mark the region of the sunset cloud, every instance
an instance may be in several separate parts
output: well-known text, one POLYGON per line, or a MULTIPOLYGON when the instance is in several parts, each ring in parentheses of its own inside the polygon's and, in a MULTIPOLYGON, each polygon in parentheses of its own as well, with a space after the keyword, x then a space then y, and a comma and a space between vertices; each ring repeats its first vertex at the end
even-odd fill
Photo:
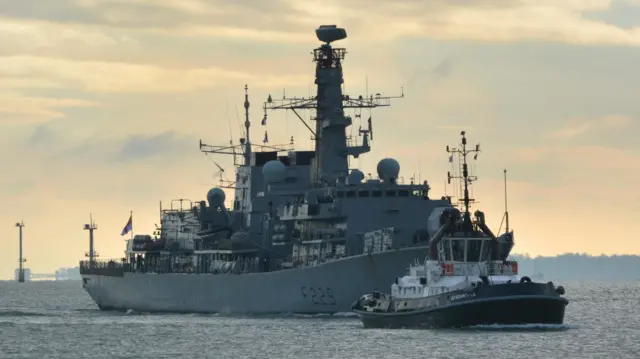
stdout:
POLYGON ((247 40, 274 41, 305 41, 304 30, 329 20, 347 25, 355 33, 365 34, 376 41, 408 36, 445 40, 509 41, 528 40, 539 40, 581 44, 611 44, 631 46, 640 46, 640 29, 636 27, 629 29, 590 19, 586 14, 605 11, 615 6, 612 0, 569 0, 565 1, 529 0, 459 0, 455 1, 435 0, 402 0, 390 2, 385 0, 322 1, 314 0, 296 1, 290 0, 215 2, 202 0, 124 1, 100 0, 63 0, 31 6, 28 1, 17 2, 5 0, 2 6, 5 17, 36 21, 45 21, 103 28, 114 28, 155 33, 169 36, 237 38, 247 40), (361 16, 362 9, 367 9, 367 16, 361 16))
POLYGON ((560 130, 550 133, 549 137, 556 139, 572 139, 581 135, 594 131, 606 130, 626 127, 630 125, 634 122, 631 117, 622 115, 609 115, 598 119, 586 120, 581 121, 577 120, 572 121, 568 126, 560 130))
POLYGON ((34 122, 44 122, 58 118, 65 117, 65 114, 59 110, 61 109, 79 107, 95 107, 99 105, 94 102, 77 99, 63 98, 55 98, 33 97, 25 96, 15 93, 4 93, 0 92, 0 123, 18 123, 22 124, 34 122))

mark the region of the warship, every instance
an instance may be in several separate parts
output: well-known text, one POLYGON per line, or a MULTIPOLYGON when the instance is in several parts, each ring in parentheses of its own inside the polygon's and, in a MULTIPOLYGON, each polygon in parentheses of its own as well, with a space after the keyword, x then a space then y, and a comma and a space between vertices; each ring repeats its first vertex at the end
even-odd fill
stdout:
MULTIPOLYGON (((453 207, 451 197, 430 198, 428 181, 404 183, 397 160, 383 157, 377 164, 377 179, 349 166, 349 161, 370 151, 373 132, 371 117, 361 126, 355 139, 347 136, 346 129, 354 123, 345 110, 353 111, 362 122, 362 112, 390 105, 392 99, 405 96, 384 97, 379 94, 352 97, 343 93, 343 63, 347 49, 334 47, 332 43, 347 38, 346 30, 333 25, 322 25, 314 31, 321 45, 312 51, 317 92, 312 96, 276 99, 269 95, 262 107, 264 114, 262 125, 266 123, 268 111, 291 110, 312 134, 314 150, 293 150, 293 142, 280 146, 268 146, 267 132, 262 144, 252 143, 250 136, 249 95, 245 85, 245 116, 243 138, 236 144, 213 146, 200 142, 200 150, 205 153, 238 156, 234 181, 209 190, 206 201, 173 200, 169 208, 160 208, 160 225, 154 235, 136 235, 128 240, 124 258, 98 262, 93 256, 79 264, 84 289, 101 310, 131 310, 151 312, 210 313, 303 313, 308 314, 350 312, 353 300, 363 293, 385 287, 416 258, 422 258, 428 249, 429 233, 424 221, 436 208, 453 207), (300 114, 301 110, 315 111, 313 127, 300 114), (229 208, 225 205, 226 196, 223 188, 231 188, 234 194, 229 208)), ((509 238, 504 237, 502 245, 510 247, 509 238)), ((123 234, 131 229, 130 221, 123 234)))
POLYGON ((565 294, 564 286, 554 286, 553 282, 533 282, 529 276, 518 277, 518 262, 504 259, 500 251, 503 247, 487 225, 484 213, 477 209, 471 217, 468 190, 470 179, 466 157, 471 151, 467 150, 465 133, 462 132, 461 152, 463 161, 464 207, 462 211, 457 208, 443 207, 432 212, 427 221, 428 228, 432 234, 429 251, 423 263, 417 262, 409 267, 408 274, 395 279, 389 294, 374 291, 359 298, 353 305, 353 311, 359 316, 365 328, 450 328, 480 325, 549 324, 563 324, 567 299, 561 296, 565 294))

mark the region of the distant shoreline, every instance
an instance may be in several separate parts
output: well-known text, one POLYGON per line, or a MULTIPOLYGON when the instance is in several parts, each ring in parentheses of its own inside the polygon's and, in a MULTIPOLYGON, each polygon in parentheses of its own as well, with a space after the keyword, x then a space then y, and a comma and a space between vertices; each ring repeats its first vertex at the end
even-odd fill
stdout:
POLYGON ((609 281, 614 280, 640 280, 640 256, 636 255, 629 255, 593 256, 585 254, 569 253, 550 257, 541 256, 533 257, 523 254, 515 254, 509 257, 519 262, 519 270, 521 275, 535 275, 541 273, 544 280, 605 280, 609 281))

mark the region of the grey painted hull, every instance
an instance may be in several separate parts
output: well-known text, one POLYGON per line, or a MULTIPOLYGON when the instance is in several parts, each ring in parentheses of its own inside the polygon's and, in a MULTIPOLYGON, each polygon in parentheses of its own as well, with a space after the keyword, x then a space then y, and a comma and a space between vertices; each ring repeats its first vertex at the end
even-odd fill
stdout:
POLYGON ((363 294, 375 290, 386 291, 396 277, 405 274, 408 266, 416 259, 423 260, 427 250, 426 245, 370 254, 353 256, 315 266, 263 273, 241 274, 181 274, 125 273, 123 277, 83 274, 83 287, 102 310, 132 310, 150 312, 216 313, 327 313, 350 312, 352 303, 363 294))

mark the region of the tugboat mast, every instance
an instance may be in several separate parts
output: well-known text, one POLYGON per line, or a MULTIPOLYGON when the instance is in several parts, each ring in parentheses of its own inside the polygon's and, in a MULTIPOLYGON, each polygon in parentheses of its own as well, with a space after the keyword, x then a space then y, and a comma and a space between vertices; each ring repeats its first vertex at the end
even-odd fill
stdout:
POLYGON ((475 149, 467 149, 466 131, 461 131, 461 149, 446 147, 447 152, 452 154, 450 157, 450 162, 453 162, 453 154, 458 154, 462 161, 461 166, 461 176, 452 176, 450 171, 447 174, 449 184, 451 183, 451 179, 458 179, 463 181, 463 198, 459 201, 462 201, 464 206, 464 223, 467 230, 471 230, 470 203, 476 201, 469 196, 469 186, 471 182, 477 180, 477 176, 470 176, 468 168, 467 155, 474 153, 474 160, 476 159, 480 151, 479 144, 476 144, 475 149))

